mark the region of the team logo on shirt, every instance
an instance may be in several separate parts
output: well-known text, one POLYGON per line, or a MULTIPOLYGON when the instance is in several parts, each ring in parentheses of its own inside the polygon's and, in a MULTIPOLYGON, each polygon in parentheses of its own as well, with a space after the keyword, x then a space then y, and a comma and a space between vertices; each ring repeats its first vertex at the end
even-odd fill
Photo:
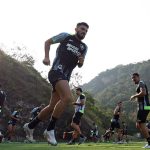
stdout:
POLYGON ((81 44, 80 45, 81 50, 84 50, 84 46, 85 45, 81 44))
POLYGON ((62 65, 58 65, 58 69, 62 70, 62 65))
POLYGON ((78 51, 79 49, 79 48, 69 43, 67 43, 66 47, 67 45, 67 50, 72 52, 73 53, 77 56, 80 56, 82 54, 78 51))

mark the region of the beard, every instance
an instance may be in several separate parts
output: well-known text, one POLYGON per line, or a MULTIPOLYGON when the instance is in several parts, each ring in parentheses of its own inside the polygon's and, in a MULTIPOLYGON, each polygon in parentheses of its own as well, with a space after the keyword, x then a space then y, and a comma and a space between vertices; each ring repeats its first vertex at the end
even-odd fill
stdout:
POLYGON ((84 39, 85 35, 83 34, 81 35, 77 32, 76 36, 81 40, 84 39))

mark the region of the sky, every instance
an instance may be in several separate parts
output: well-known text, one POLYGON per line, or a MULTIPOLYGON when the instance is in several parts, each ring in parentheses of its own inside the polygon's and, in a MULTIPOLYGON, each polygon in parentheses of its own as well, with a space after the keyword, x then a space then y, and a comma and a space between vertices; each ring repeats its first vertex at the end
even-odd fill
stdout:
MULTIPOLYGON (((74 73, 78 72, 82 77, 82 84, 87 83, 101 72, 121 64, 125 65, 131 63, 135 63, 141 61, 150 59, 150 0, 77 0, 8 0, 0 0, 0 21, 1 19, 0 28, 0 47, 4 50, 9 50, 15 46, 18 45, 22 47, 26 47, 26 51, 32 55, 35 60, 35 68, 41 72, 42 70, 46 77, 50 67, 42 65, 42 61, 44 57, 44 42, 51 37, 62 32, 75 33, 75 28, 77 23, 83 21, 88 23, 90 27, 88 33, 83 41, 88 45, 88 51, 85 60, 84 66, 81 69, 75 68, 74 73)), ((58 44, 56 44, 51 46, 50 55, 51 62, 53 61, 58 44)))

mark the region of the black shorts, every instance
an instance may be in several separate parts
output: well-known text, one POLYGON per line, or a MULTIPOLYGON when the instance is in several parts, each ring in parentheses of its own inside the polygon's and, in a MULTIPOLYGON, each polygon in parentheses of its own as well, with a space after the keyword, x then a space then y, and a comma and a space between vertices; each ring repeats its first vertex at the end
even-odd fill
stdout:
POLYGON ((3 115, 2 110, 0 110, 0 119, 2 119, 3 115))
POLYGON ((81 118, 83 114, 84 113, 78 112, 76 112, 73 117, 72 120, 72 122, 78 125, 80 124, 81 118))
POLYGON ((126 129, 124 130, 123 128, 123 133, 121 134, 126 135, 127 135, 127 130, 126 129))
POLYGON ((137 117, 137 122, 140 123, 146 123, 147 115, 148 117, 149 111, 147 110, 138 110, 137 117))
POLYGON ((8 123, 8 125, 10 125, 15 126, 17 122, 15 121, 10 120, 8 123))
POLYGON ((119 120, 113 119, 112 118, 111 124, 111 128, 110 128, 112 132, 115 128, 119 129, 120 127, 120 125, 119 120))
POLYGON ((66 77, 62 72, 55 70, 50 70, 48 74, 48 78, 53 88, 53 93, 55 90, 55 86, 57 82, 57 81, 62 80, 67 80, 69 83, 69 78, 66 77))

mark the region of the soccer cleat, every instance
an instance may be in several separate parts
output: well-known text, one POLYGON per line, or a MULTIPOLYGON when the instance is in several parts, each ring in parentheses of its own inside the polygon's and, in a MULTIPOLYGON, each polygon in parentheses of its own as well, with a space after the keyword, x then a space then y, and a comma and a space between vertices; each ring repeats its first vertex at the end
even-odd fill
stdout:
POLYGON ((31 142, 31 143, 34 142, 36 141, 33 139, 33 133, 34 129, 30 129, 28 126, 29 123, 26 123, 23 127, 26 134, 26 136, 27 140, 31 142))
POLYGON ((52 146, 56 146, 57 144, 57 142, 55 138, 54 130, 50 130, 50 131, 45 130, 44 132, 44 136, 47 140, 49 145, 50 143, 52 146))
POLYGON ((88 137, 83 137, 82 139, 80 136, 79 141, 78 145, 79 145, 85 142, 87 138, 88 137))
POLYGON ((146 144, 143 148, 145 148, 150 149, 150 145, 146 144))

